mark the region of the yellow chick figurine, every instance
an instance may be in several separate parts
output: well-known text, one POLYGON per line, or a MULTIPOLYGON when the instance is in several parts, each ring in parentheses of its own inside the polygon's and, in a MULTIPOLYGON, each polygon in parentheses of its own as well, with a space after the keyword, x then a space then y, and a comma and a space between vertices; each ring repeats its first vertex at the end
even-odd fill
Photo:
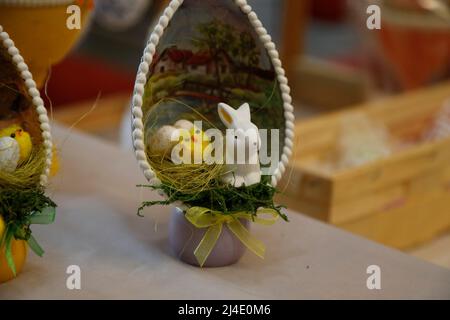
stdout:
POLYGON ((18 166, 28 160, 31 154, 32 150, 32 144, 31 137, 28 132, 24 131, 21 126, 15 125, 10 126, 10 127, 0 130, 0 170, 8 172, 12 172, 17 169, 18 166))
MULTIPOLYGON (((202 161, 203 154, 210 141, 205 132, 195 126, 191 121, 185 120, 178 120, 173 126, 167 125, 160 128, 152 138, 149 145, 149 150, 152 155, 163 155, 169 158, 172 156, 172 151, 174 147, 187 152, 190 154, 189 161, 191 162, 202 161), (177 130, 183 130, 189 134, 186 140, 180 142, 172 141, 173 134, 177 134, 177 130)), ((177 163, 180 159, 176 159, 177 163)))
POLYGON ((210 141, 205 132, 198 128, 191 122, 187 120, 180 120, 175 123, 174 127, 178 129, 182 129, 188 131, 190 135, 190 140, 189 138, 190 145, 185 145, 185 149, 190 151, 193 162, 203 159, 203 154, 207 146, 209 145, 210 141))

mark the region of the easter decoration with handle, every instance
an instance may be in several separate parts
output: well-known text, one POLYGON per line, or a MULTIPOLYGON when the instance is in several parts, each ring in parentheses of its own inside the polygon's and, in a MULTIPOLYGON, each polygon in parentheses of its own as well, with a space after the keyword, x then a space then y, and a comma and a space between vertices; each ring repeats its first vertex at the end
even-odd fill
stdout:
POLYGON ((52 144, 49 121, 45 107, 35 83, 26 63, 7 32, 0 26, 0 283, 13 279, 22 271, 26 259, 28 246, 38 255, 42 256, 44 251, 33 236, 30 228, 31 224, 51 224, 55 218, 55 203, 45 195, 44 190, 48 182, 52 160, 52 144))
POLYGON ((137 213, 141 216, 145 208, 157 205, 173 205, 174 209, 169 225, 169 241, 173 252, 182 262, 201 267, 220 267, 236 263, 247 249, 263 259, 266 246, 250 232, 250 224, 273 225, 280 218, 289 221, 281 206, 275 204, 276 185, 285 171, 292 152, 294 133, 294 118, 289 86, 276 47, 255 13, 245 0, 172 0, 161 17, 149 39, 137 75, 132 105, 133 142, 138 162, 149 183, 148 188, 158 191, 163 200, 144 202, 137 213))

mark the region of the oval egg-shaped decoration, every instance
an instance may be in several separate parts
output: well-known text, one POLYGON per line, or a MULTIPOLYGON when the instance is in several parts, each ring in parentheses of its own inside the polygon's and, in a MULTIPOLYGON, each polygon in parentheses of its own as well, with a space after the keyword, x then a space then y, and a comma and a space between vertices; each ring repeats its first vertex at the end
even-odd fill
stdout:
POLYGON ((52 144, 49 121, 44 103, 26 63, 7 32, 0 26, 0 189, 12 189, 17 190, 39 188, 47 185, 52 157, 52 144))
POLYGON ((33 76, 38 88, 44 87, 50 67, 61 61, 74 44, 83 34, 84 27, 89 19, 91 10, 94 4, 94 0, 0 0, 0 22, 5 30, 7 30, 10 36, 15 42, 26 62, 33 76))
MULTIPOLYGON (((287 79, 275 46, 256 14, 245 0, 172 0, 164 12, 149 39, 138 72, 132 105, 133 121, 133 140, 137 158, 146 177, 153 186, 160 183, 164 174, 172 170, 163 165, 168 153, 173 156, 173 140, 169 138, 180 129, 194 130, 201 140, 210 142, 214 139, 207 132, 211 129, 216 129, 226 135, 228 129, 245 129, 257 127, 261 137, 259 155, 262 175, 267 177, 274 187, 284 172, 291 153, 294 123, 293 106, 287 79)), ((207 179, 215 168, 209 168, 204 172, 195 167, 189 167, 207 179)), ((240 182, 230 177, 231 184, 237 187, 253 179, 246 177, 240 182)), ((178 175, 170 181, 178 181, 178 175)), ((188 184, 186 188, 197 188, 188 184)), ((231 144, 225 138, 225 144, 231 144)))

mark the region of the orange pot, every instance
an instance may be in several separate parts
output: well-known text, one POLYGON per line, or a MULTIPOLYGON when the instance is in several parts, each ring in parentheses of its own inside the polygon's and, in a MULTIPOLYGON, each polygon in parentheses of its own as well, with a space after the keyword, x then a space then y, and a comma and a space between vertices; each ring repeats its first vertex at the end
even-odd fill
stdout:
MULTIPOLYGON (((27 242, 22 240, 13 240, 11 246, 12 254, 16 269, 16 276, 21 272, 25 263, 27 255, 27 242)), ((6 249, 4 246, 0 248, 0 284, 10 280, 14 278, 14 275, 9 266, 6 259, 6 255, 5 253, 6 249)), ((0 238, 3 238, 4 233, 6 229, 5 222, 0 214, 0 238)))
MULTIPOLYGON (((22 240, 13 240, 12 245, 12 254, 16 269, 16 276, 20 274, 25 264, 27 255, 27 242, 22 240)), ((5 249, 4 247, 0 249, 0 283, 3 283, 13 279, 14 275, 9 266, 6 259, 5 253, 5 249)))

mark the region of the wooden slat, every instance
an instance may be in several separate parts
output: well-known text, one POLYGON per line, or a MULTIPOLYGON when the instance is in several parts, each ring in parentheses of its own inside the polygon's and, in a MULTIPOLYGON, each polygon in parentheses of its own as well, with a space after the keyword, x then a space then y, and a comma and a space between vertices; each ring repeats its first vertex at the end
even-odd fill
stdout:
POLYGON ((324 60, 308 57, 301 57, 296 60, 294 66, 294 71, 291 75, 290 81, 292 84, 292 93, 294 101, 300 101, 302 104, 313 107, 315 111, 330 111, 345 107, 366 101, 368 97, 369 81, 366 74, 360 70, 355 70, 354 68, 346 67, 324 60))
POLYGON ((450 227, 450 139, 416 145, 395 153, 388 158, 338 172, 325 171, 318 162, 328 158, 336 150, 341 127, 341 118, 356 112, 366 114, 370 118, 385 124, 393 135, 403 139, 417 136, 430 124, 434 114, 442 107, 442 103, 450 97, 450 81, 438 86, 355 107, 347 111, 335 113, 309 120, 298 122, 296 126, 296 148, 290 169, 294 170, 294 182, 285 185, 288 189, 283 198, 293 208, 315 217, 337 225, 380 242, 400 248, 404 248, 428 239, 450 227), (316 179, 323 188, 318 188, 313 184, 304 183, 316 179))
POLYGON ((394 97, 382 99, 375 102, 355 106, 345 111, 332 113, 312 119, 297 121, 296 128, 297 141, 296 146, 299 149, 297 153, 297 160, 310 153, 317 153, 317 150, 327 151, 331 147, 336 144, 338 133, 340 129, 340 119, 344 116, 350 115, 356 112, 362 112, 368 115, 372 119, 383 122, 396 133, 399 127, 405 127, 411 130, 410 123, 414 123, 419 119, 423 119, 441 107, 444 100, 450 98, 450 81, 438 86, 394 97))
POLYGON ((413 147, 409 150, 396 154, 384 160, 380 160, 373 163, 340 173, 335 175, 334 180, 333 201, 338 202, 355 197, 397 184, 403 181, 410 181, 419 176, 440 170, 450 162, 450 138, 440 142, 425 144, 419 146, 413 147))

